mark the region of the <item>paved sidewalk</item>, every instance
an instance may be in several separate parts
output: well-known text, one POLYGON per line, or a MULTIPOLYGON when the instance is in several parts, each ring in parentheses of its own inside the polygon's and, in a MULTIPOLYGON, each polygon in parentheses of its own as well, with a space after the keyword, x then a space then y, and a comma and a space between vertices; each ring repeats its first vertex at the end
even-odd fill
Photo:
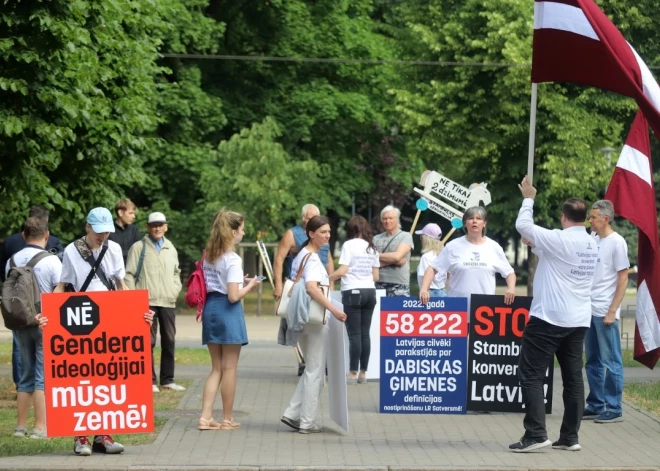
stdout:
MULTIPOLYGON (((522 414, 417 415, 378 414, 378 382, 349 386, 350 433, 344 433, 328 417, 327 388, 323 393, 321 405, 323 433, 314 435, 299 435, 279 422, 297 383, 295 359, 292 349, 276 346, 273 341, 278 319, 272 318, 248 318, 249 335, 253 342, 242 351, 234 416, 242 423, 241 429, 234 431, 198 431, 196 426, 200 411, 202 390, 208 367, 199 366, 177 367, 177 378, 191 378, 193 382, 176 410, 168 413, 169 420, 153 445, 129 447, 122 456, 96 455, 85 458, 72 455, 69 449, 56 454, 0 459, 0 469, 87 470, 245 469, 271 471, 291 470, 312 467, 317 471, 328 469, 412 470, 435 469, 487 470, 576 469, 651 469, 660 471, 660 418, 639 411, 628 405, 624 406, 624 423, 604 425, 584 421, 580 436, 582 451, 576 453, 547 449, 533 454, 514 454, 507 451, 507 446, 522 435, 522 414)), ((553 413, 547 421, 551 439, 557 439, 562 412, 561 383, 555 380, 553 413)), ((181 317, 178 326, 179 344, 199 345, 200 326, 181 317)), ((626 369, 626 381, 642 381, 660 378, 660 373, 641 368, 626 369)), ((215 417, 222 417, 219 397, 215 417)))

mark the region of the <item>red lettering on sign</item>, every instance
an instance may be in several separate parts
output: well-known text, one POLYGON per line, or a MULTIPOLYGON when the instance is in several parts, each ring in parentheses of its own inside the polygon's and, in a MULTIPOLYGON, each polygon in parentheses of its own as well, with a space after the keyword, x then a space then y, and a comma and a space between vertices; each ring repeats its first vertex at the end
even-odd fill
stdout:
POLYGON ((487 306, 481 306, 476 309, 476 313, 475 315, 477 322, 475 326, 475 330, 477 334, 485 336, 489 335, 493 332, 494 326, 492 320, 488 319, 494 315, 492 310, 487 306), (482 325, 478 324, 481 323, 482 325))

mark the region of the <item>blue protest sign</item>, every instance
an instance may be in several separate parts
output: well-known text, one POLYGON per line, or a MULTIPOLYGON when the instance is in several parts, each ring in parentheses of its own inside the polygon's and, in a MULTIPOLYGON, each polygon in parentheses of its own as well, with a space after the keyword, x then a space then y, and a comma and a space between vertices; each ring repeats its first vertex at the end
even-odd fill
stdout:
POLYGON ((386 297, 381 299, 381 354, 380 413, 466 414, 467 394, 467 298, 433 298, 425 305, 415 298, 403 297, 386 297))

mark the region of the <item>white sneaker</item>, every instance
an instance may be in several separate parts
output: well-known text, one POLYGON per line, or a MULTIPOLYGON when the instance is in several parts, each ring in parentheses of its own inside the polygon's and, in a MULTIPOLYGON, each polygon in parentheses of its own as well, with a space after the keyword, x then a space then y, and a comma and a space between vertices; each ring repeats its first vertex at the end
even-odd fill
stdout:
POLYGON ((46 430, 44 430, 33 428, 32 432, 29 437, 31 439, 46 439, 47 437, 46 430))
POLYGON ((160 390, 156 384, 153 384, 152 387, 152 392, 156 393, 160 392, 160 390))
POLYGON ((79 456, 90 456, 92 453, 92 449, 89 441, 86 436, 79 436, 74 438, 74 453, 79 456))
POLYGON ((168 383, 170 384, 162 385, 161 383, 161 388, 165 389, 169 389, 175 391, 182 391, 186 390, 186 388, 178 384, 174 383, 168 383))
POLYGON ((95 452, 110 454, 118 454, 124 452, 124 447, 121 443, 116 442, 108 435, 102 435, 100 436, 95 436, 92 449, 95 452))

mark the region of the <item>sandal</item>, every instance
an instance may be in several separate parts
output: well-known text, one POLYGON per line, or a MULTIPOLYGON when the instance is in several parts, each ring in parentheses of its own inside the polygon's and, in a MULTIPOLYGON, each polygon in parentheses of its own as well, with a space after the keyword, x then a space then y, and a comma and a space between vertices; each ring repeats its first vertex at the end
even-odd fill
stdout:
POLYGON ((229 420, 225 419, 220 425, 221 430, 234 430, 240 428, 241 424, 237 422, 235 422, 233 418, 229 420))
POLYGON ((221 424, 220 424, 212 418, 208 420, 201 418, 200 418, 198 422, 198 429, 201 430, 219 430, 222 428, 221 424))

